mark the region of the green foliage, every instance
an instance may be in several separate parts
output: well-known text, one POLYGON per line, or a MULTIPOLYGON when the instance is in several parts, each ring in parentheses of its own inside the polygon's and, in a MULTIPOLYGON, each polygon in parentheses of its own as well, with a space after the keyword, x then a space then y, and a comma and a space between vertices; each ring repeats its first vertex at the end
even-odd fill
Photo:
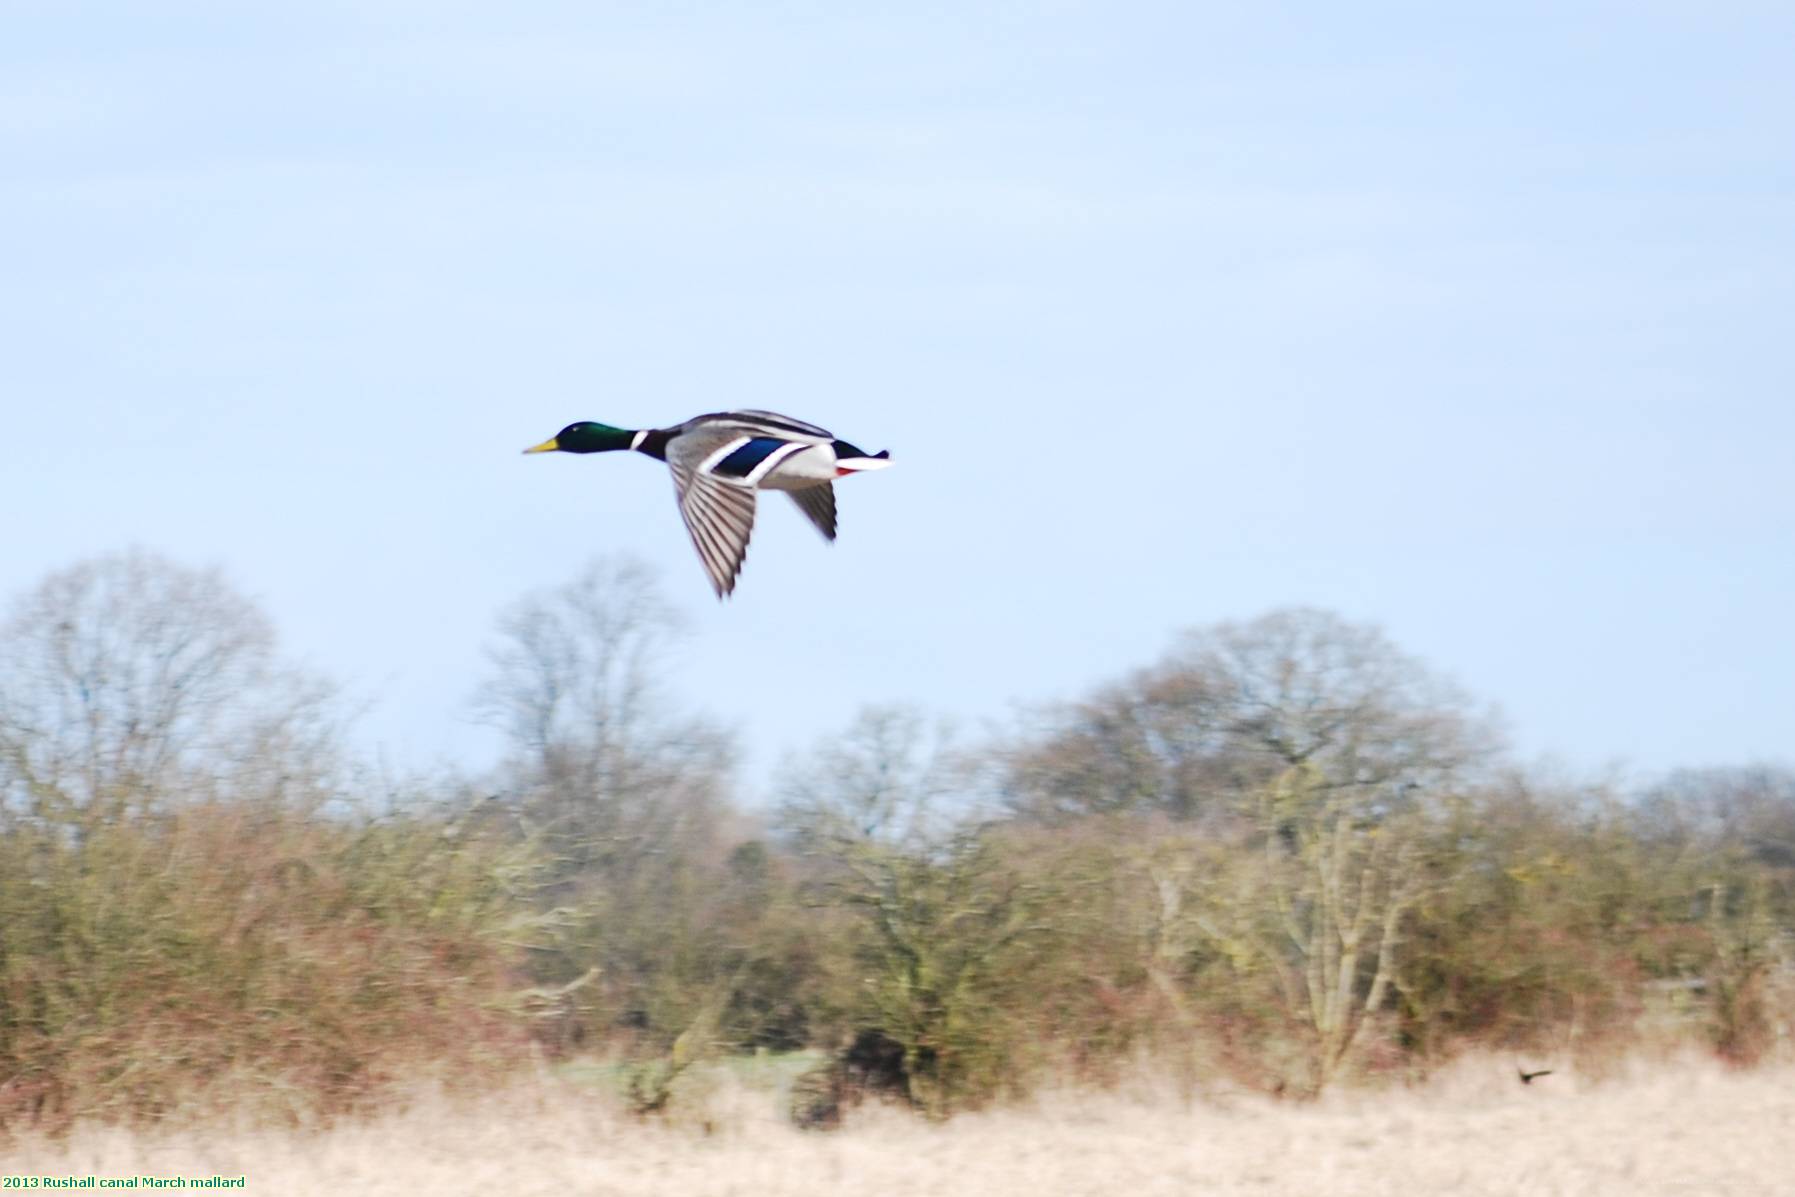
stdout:
POLYGON ((851 878, 834 889, 833 900, 847 903, 861 918, 853 942, 854 959, 865 979, 852 1013, 862 1025, 875 1027, 903 1046, 911 1099, 932 1116, 1021 1087, 1023 1056, 1038 1025, 1029 1006, 1028 966, 1038 958, 1036 941, 1046 935, 1040 891, 1006 864, 992 838, 973 834, 958 838, 936 857, 885 849, 868 851, 849 863, 851 878))

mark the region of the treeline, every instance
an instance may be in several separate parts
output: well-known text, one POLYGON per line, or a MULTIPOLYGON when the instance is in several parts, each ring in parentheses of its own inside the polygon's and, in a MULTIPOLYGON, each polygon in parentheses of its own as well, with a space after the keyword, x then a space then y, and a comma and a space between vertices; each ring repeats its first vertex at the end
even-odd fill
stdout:
POLYGON ((1478 707, 1372 628, 1300 609, 1188 633, 1159 661, 979 744, 959 744, 913 709, 869 709, 785 767, 775 795, 735 791, 729 735, 671 706, 662 687, 679 620, 642 567, 601 562, 564 586, 524 597, 499 618, 474 710, 504 732, 510 751, 489 777, 397 781, 371 772, 346 749, 343 708, 328 686, 281 663, 267 619, 216 575, 133 552, 62 570, 19 599, 0 631, 0 1127, 222 1107, 296 1119, 354 1109, 423 1074, 493 1083, 535 1059, 598 1055, 628 1062, 630 1096, 644 1111, 665 1106, 692 1065, 723 1054, 817 1048, 831 1061, 798 1086, 798 1116, 824 1122, 863 1085, 887 1085, 936 1116, 1067 1075, 1096 1085, 1142 1065, 1300 1096, 1347 1077, 1417 1075, 1471 1046, 1591 1067, 1637 1048, 1698 1043, 1741 1065, 1787 1046, 1795 1013, 1795 775, 1768 767, 1679 773, 1639 793, 1539 776, 1515 765, 1478 707))

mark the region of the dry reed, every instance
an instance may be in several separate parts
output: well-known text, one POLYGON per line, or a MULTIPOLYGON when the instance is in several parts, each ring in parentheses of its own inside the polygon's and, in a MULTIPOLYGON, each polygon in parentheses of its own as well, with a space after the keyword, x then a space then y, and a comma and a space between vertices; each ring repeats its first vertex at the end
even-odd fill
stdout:
POLYGON ((1061 1090, 1020 1106, 967 1114, 938 1125, 886 1107, 862 1109, 837 1133, 801 1132, 784 1123, 770 1094, 721 1085, 672 1121, 642 1122, 588 1092, 543 1082, 471 1102, 422 1097, 403 1108, 308 1131, 148 1132, 87 1125, 61 1140, 14 1140, 5 1170, 44 1176, 245 1176, 245 1191, 294 1197, 351 1192, 724 1195, 906 1192, 951 1195, 1252 1194, 1611 1194, 1768 1194, 1791 1189, 1788 1144, 1795 1141, 1795 1070, 1783 1067, 1736 1073, 1696 1060, 1651 1067, 1641 1062, 1599 1082, 1565 1070, 1523 1087, 1506 1060, 1467 1061, 1419 1089, 1345 1092, 1308 1105, 1221 1092, 1193 1100, 1151 1082, 1101 1094, 1061 1090))

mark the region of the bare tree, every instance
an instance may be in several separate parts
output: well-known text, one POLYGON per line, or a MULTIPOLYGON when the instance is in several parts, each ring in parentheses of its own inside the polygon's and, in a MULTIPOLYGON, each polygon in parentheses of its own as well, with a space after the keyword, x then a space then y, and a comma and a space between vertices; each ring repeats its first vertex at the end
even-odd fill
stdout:
POLYGON ((523 596, 499 616, 499 640, 488 649, 489 673, 475 700, 482 718, 503 731, 546 780, 576 777, 592 785, 613 781, 605 773, 646 749, 648 740, 667 733, 658 723, 663 699, 657 679, 682 626, 677 612, 665 599, 651 570, 639 560, 619 558, 594 561, 569 583, 523 596))
POLYGON ((1128 680, 1104 688, 1088 699, 1050 712, 1048 734, 1026 740, 1002 753, 1002 798, 1014 811, 1030 821, 1061 823, 1096 814, 1161 814, 1177 820, 1199 819, 1209 812, 1204 798, 1235 781, 1238 763, 1231 751, 1227 714, 1209 676, 1178 663, 1135 672, 1128 680))
POLYGON ((581 844, 574 863, 584 866, 611 848, 641 849, 644 837, 671 834, 679 820, 705 816, 712 805, 729 757, 727 738, 703 720, 672 715, 661 681, 683 627, 649 567, 631 558, 597 559, 569 583, 523 596, 500 616, 497 641, 488 649, 489 673, 475 696, 480 716, 506 733, 513 748, 514 795, 524 812, 568 845, 581 844))
POLYGON ((272 627, 259 609, 211 570, 193 570, 139 549, 89 560, 54 573, 18 601, 0 634, 0 775, 12 799, 42 813, 77 810, 105 813, 129 802, 150 805, 170 797, 180 786, 240 782, 249 774, 277 781, 283 770, 313 771, 330 735, 327 688, 277 664, 272 627))
POLYGON ((656 1040, 689 1030, 725 999, 713 992, 725 955, 704 915, 727 857, 725 792, 731 755, 729 738, 702 719, 678 715, 660 684, 680 632, 680 622, 648 567, 629 559, 596 560, 568 583, 526 595, 503 612, 476 703, 481 716, 507 734, 513 753, 497 772, 502 804, 546 859, 537 899, 553 911, 553 935, 533 957, 540 982, 561 986, 590 973, 598 980, 573 994, 581 1028, 624 1026, 656 1040))
POLYGON ((1497 742, 1489 717, 1474 712, 1464 694, 1398 648, 1376 627, 1351 623, 1329 612, 1300 608, 1274 612, 1245 624, 1226 623, 1188 634, 1168 664, 1206 679, 1232 748, 1259 758, 1269 772, 1314 765, 1322 785, 1374 795, 1396 788, 1430 787, 1491 753, 1497 742))
POLYGON ((1264 786, 1292 767, 1314 764, 1327 786, 1370 794, 1404 786, 1427 785, 1487 754, 1495 742, 1487 720, 1473 716, 1463 695, 1391 644, 1376 628, 1350 623, 1328 612, 1303 608, 1278 611, 1245 624, 1226 623, 1186 634, 1167 658, 1082 702, 1044 712, 1044 732, 1024 738, 1001 753, 1003 799, 1027 819, 1052 823, 1099 813, 1158 814, 1185 822, 1228 817, 1234 805, 1225 799, 1264 786))
POLYGON ((1352 1060, 1392 992, 1404 918, 1426 890, 1419 835, 1429 806, 1459 786, 1494 744, 1494 734, 1460 694, 1372 629, 1317 610, 1296 609, 1189 633, 1166 659, 1088 702, 1050 714, 1047 731, 1003 753, 1005 800, 1023 817, 1051 823, 1095 815, 1141 820, 1142 846, 1133 861, 1151 895, 1147 975, 1178 1004, 1169 978, 1177 961, 1205 958, 1246 987, 1268 980, 1270 995, 1310 1044, 1302 1082, 1318 1089, 1352 1060), (1167 818, 1197 830, 1198 835, 1165 836, 1152 821, 1167 818))
POLYGON ((875 706, 862 709, 841 738, 822 744, 807 760, 788 762, 785 786, 776 815, 776 825, 806 852, 841 853, 866 845, 926 851, 940 841, 953 816, 943 808, 954 792, 961 767, 948 751, 948 730, 942 725, 931 726, 917 710, 900 706, 875 706))

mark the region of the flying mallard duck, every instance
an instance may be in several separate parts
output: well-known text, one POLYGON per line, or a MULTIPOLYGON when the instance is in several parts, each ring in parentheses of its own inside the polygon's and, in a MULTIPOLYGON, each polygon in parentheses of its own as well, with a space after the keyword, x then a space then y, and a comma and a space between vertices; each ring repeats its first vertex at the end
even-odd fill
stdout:
POLYGON ((587 421, 572 423, 548 440, 523 452, 589 453, 634 449, 670 465, 682 517, 719 599, 732 592, 746 552, 754 521, 757 489, 785 490, 828 541, 836 538, 836 509, 832 482, 835 478, 890 465, 888 450, 870 455, 820 427, 764 410, 743 410, 700 415, 670 428, 630 430, 587 421))

